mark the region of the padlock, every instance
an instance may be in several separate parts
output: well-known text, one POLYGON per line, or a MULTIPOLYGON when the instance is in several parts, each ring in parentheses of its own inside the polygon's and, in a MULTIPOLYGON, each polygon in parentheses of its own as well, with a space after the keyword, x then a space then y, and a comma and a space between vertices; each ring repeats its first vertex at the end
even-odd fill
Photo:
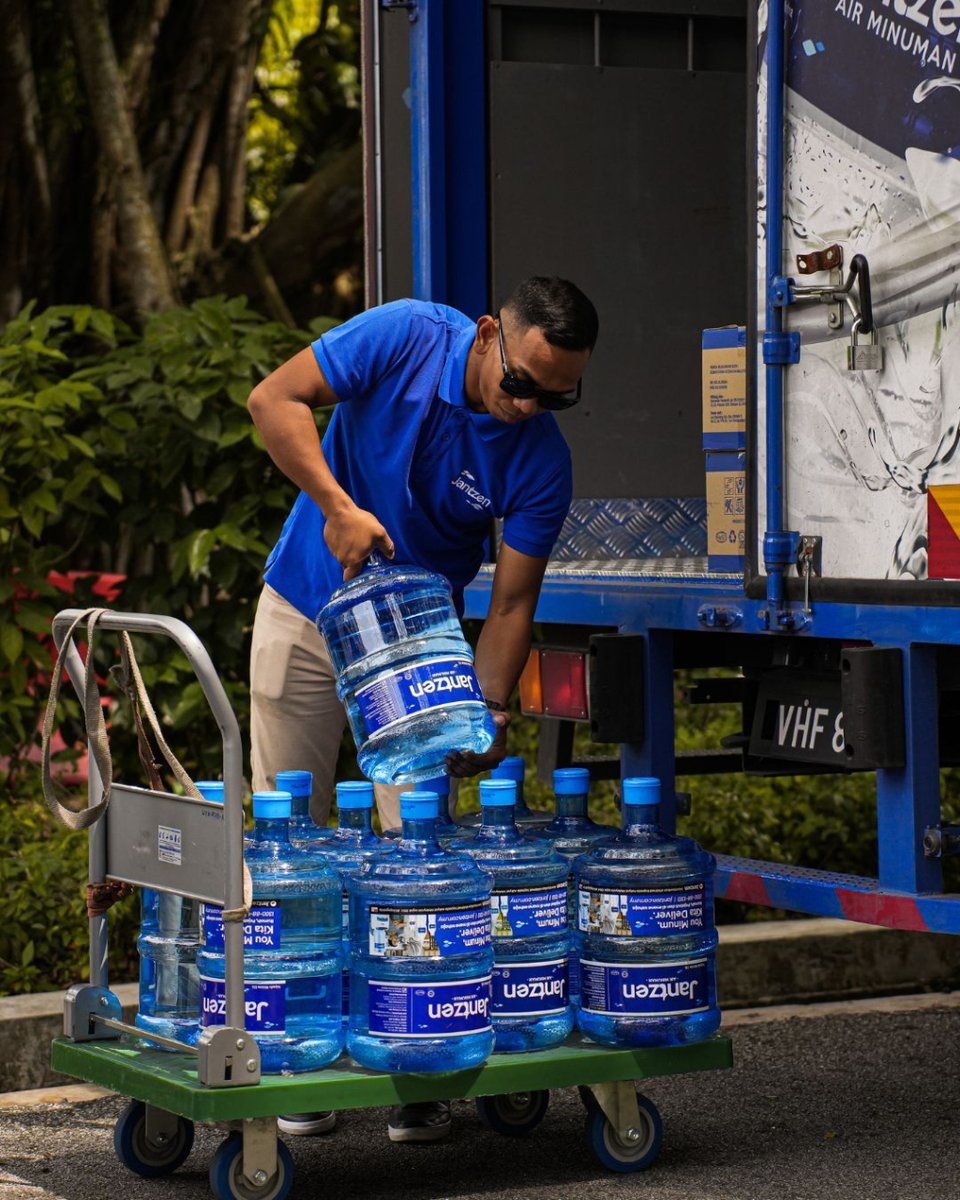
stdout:
POLYGON ((871 330, 869 342, 864 344, 858 342, 861 323, 859 316, 854 322, 851 333, 851 343, 847 348, 847 370, 866 370, 879 371, 883 369, 884 361, 884 352, 878 341, 876 326, 871 330))

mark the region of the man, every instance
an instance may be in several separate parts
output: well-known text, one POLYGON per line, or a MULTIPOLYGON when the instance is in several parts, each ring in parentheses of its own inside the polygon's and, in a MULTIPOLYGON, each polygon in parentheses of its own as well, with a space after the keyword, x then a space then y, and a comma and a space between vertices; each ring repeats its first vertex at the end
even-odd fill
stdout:
MULTIPOLYGON (((335 693, 335 675, 314 619, 337 586, 360 572, 372 551, 440 573, 449 580, 458 612, 463 612, 463 591, 482 563, 493 517, 503 518, 503 542, 497 559, 489 611, 478 642, 475 665, 480 686, 498 726, 497 738, 487 754, 454 753, 446 761, 451 777, 462 778, 493 767, 506 755, 506 706, 529 653, 532 621, 547 560, 572 498, 570 453, 551 412, 570 407, 580 398, 580 381, 596 340, 599 322, 593 305, 572 282, 535 276, 519 285, 496 316, 484 315, 476 322, 446 306, 406 299, 375 308, 330 331, 268 376, 250 395, 249 409, 273 462, 302 489, 267 563, 253 634, 251 658, 251 738, 253 787, 270 788, 277 770, 302 769, 314 772, 313 816, 326 822, 345 715, 335 693), (336 406, 321 446, 312 410, 336 406)), ((395 1111, 389 1128, 392 1140, 433 1140, 449 1131, 448 1106, 422 1105, 395 1111)), ((398 826, 398 789, 376 785, 382 827, 398 826)))

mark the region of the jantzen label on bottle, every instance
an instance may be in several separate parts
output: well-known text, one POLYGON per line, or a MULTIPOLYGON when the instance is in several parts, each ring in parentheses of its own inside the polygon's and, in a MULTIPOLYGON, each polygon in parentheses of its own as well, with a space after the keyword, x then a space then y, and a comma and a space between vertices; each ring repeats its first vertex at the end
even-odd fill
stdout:
POLYGON ((444 905, 434 905, 429 908, 408 909, 393 905, 372 904, 370 908, 367 952, 372 956, 390 958, 438 958, 467 954, 489 947, 491 935, 490 909, 486 900, 444 905))
POLYGON ((564 957, 544 962, 512 962, 494 965, 492 981, 492 1016, 497 1018, 545 1016, 565 1013, 568 1003, 568 959, 564 957))
POLYGON ((582 933, 629 937, 666 935, 705 931, 706 926, 705 885, 702 881, 666 888, 612 890, 609 886, 580 883, 578 901, 578 928, 582 933))
MULTIPOLYGON (((244 984, 244 1026, 251 1033, 284 1033, 286 1013, 285 980, 263 980, 244 984)), ((226 1024, 225 981, 201 976, 201 1023, 204 1027, 226 1024)))
MULTIPOLYGON (((278 901, 255 901, 243 923, 243 935, 244 949, 278 949, 281 944, 281 907, 278 901)), ((202 905, 200 917, 201 943, 209 949, 221 951, 224 947, 224 924, 221 910, 218 906, 202 905)))
POLYGON ((709 960, 705 957, 680 961, 635 963, 626 964, 585 958, 580 960, 580 1006, 585 1011, 608 1017, 664 1017, 688 1015, 708 1009, 709 960))
POLYGON ((498 888, 491 897, 492 933, 495 940, 506 937, 521 937, 563 931, 567 923, 567 892, 564 884, 548 884, 522 887, 498 888))
POLYGON ((369 1032, 373 1037, 418 1039, 416 1038, 460 1037, 488 1031, 491 1027, 490 1015, 491 979, 489 975, 478 979, 452 982, 413 983, 371 979, 368 984, 369 1006, 369 1032))
POLYGON ((417 714, 438 707, 448 708, 469 703, 485 703, 472 662, 465 657, 444 657, 382 675, 356 692, 355 700, 367 739, 417 714))

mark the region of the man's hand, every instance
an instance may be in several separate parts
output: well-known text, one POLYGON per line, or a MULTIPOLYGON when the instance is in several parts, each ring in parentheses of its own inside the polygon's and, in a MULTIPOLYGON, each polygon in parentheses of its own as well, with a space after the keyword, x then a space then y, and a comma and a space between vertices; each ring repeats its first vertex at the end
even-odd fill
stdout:
POLYGON ((328 548, 343 568, 343 578, 345 582, 353 578, 362 571, 371 553, 379 549, 387 559, 393 559, 395 545, 384 527, 372 513, 351 504, 327 516, 324 531, 324 538, 328 548))
POLYGON ((478 754, 468 751, 453 752, 447 756, 445 762, 448 774, 455 778, 466 778, 492 769, 500 764, 506 755, 506 731, 511 719, 509 713, 498 713, 490 713, 497 728, 494 741, 489 750, 482 754, 478 754))

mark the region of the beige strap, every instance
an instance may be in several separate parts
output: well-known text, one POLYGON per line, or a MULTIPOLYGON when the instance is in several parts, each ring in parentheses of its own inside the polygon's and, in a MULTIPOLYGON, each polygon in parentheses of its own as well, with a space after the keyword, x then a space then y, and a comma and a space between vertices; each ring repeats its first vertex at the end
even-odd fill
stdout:
POLYGON ((155 740, 174 776, 184 789, 185 793, 193 798, 202 799, 201 794, 192 780, 169 746, 162 732, 160 724, 146 689, 128 632, 122 631, 120 635, 121 663, 118 668, 113 669, 114 676, 128 694, 136 696, 141 710, 146 716, 155 740), (133 689, 129 688, 131 679, 133 683, 133 689))
POLYGON ((106 610, 93 607, 80 613, 70 627, 65 637, 53 671, 49 695, 42 726, 42 786, 45 800, 53 815, 69 828, 77 830, 89 827, 105 813, 109 805, 113 779, 112 764, 97 682, 94 660, 95 631, 98 620, 106 610), (103 788, 100 801, 88 806, 85 799, 73 798, 62 804, 51 774, 50 750, 57 704, 66 664, 67 652, 76 629, 86 618, 87 624, 87 651, 83 695, 84 721, 87 739, 103 788))
MULTIPOLYGON (((79 614, 68 630, 55 666, 42 727, 42 778, 44 798, 53 815, 69 828, 77 830, 89 827, 105 814, 110 802, 113 780, 112 762, 94 661, 95 626, 106 609, 92 608, 79 614), (98 803, 89 806, 80 798, 68 798, 66 803, 61 802, 51 774, 50 753, 56 709, 65 669, 66 655, 76 629, 85 619, 87 623, 87 656, 85 668, 83 709, 86 735, 103 785, 102 797, 98 803)), ((129 635, 124 631, 120 632, 121 663, 110 672, 131 700, 135 712, 141 761, 156 791, 156 775, 134 697, 145 715, 157 744, 174 776, 191 798, 202 799, 200 792, 166 741, 144 683, 129 635)), ((252 879, 245 859, 243 865, 243 902, 241 908, 223 909, 223 921, 240 922, 248 915, 252 902, 252 879)))

